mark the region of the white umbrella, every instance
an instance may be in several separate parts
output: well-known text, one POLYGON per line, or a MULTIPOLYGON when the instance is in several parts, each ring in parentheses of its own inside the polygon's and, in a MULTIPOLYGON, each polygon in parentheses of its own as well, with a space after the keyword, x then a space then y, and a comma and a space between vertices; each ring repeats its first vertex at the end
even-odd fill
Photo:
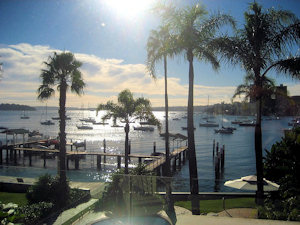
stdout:
MULTIPOLYGON (((248 175, 250 176, 246 176, 239 179, 234 180, 226 181, 224 185, 230 187, 243 190, 249 190, 256 191, 257 189, 257 176, 253 175, 248 175)), ((263 179, 263 185, 264 191, 277 191, 279 187, 279 185, 270 181, 269 181, 264 178, 263 179)))

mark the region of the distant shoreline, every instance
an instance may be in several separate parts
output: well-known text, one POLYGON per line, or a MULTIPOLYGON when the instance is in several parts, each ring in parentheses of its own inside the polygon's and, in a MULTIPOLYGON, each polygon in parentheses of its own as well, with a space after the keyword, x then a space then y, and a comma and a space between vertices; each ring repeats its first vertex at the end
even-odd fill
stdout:
POLYGON ((0 111, 36 111, 36 108, 29 106, 25 105, 13 104, 0 104, 0 111))

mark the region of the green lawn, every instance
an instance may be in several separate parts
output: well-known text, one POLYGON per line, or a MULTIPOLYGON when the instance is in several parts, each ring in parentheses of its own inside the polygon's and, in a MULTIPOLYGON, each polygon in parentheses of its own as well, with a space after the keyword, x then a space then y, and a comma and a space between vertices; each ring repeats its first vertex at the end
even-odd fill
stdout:
MULTIPOLYGON (((235 199, 226 199, 225 202, 225 209, 238 208, 256 208, 255 199, 256 198, 239 198, 235 199)), ((218 212, 224 211, 223 210, 223 201, 221 200, 201 200, 200 203, 200 209, 201 213, 218 212)), ((178 206, 191 210, 191 202, 189 201, 176 201, 174 205, 178 206)))
POLYGON ((24 193, 12 193, 4 192, 0 192, 0 201, 3 203, 7 203, 11 202, 19 205, 22 206, 27 204, 26 194, 24 193))

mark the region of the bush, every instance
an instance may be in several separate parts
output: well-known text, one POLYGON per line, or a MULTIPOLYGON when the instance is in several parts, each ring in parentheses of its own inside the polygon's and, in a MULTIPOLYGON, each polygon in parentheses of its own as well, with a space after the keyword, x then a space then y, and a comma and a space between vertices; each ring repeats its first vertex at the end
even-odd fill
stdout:
POLYGON ((53 212, 53 203, 47 202, 40 202, 38 203, 37 203, 21 207, 20 209, 19 207, 19 213, 24 216, 24 223, 27 224, 36 224, 37 222, 41 222, 40 220, 45 218, 50 215, 51 212, 53 212))
POLYGON ((275 182, 280 185, 278 192, 272 193, 265 201, 264 207, 259 209, 259 218, 286 220, 293 220, 300 221, 300 147, 300 128, 295 128, 290 132, 279 142, 273 145, 270 152, 268 150, 264 162, 264 174, 266 178, 275 182))
POLYGON ((40 176, 38 180, 27 192, 26 196, 30 205, 31 204, 42 202, 52 202, 55 207, 64 206, 68 204, 69 202, 69 187, 67 184, 67 189, 66 191, 64 186, 60 184, 59 179, 58 177, 53 177, 48 174, 44 174, 46 175, 40 176))

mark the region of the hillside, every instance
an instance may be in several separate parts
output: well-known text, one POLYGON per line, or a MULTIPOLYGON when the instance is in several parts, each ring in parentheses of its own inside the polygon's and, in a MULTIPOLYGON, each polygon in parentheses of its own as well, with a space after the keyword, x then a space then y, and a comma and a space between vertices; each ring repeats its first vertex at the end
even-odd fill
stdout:
POLYGON ((5 111, 34 111, 37 110, 33 107, 25 105, 13 104, 0 104, 0 110, 5 111))

